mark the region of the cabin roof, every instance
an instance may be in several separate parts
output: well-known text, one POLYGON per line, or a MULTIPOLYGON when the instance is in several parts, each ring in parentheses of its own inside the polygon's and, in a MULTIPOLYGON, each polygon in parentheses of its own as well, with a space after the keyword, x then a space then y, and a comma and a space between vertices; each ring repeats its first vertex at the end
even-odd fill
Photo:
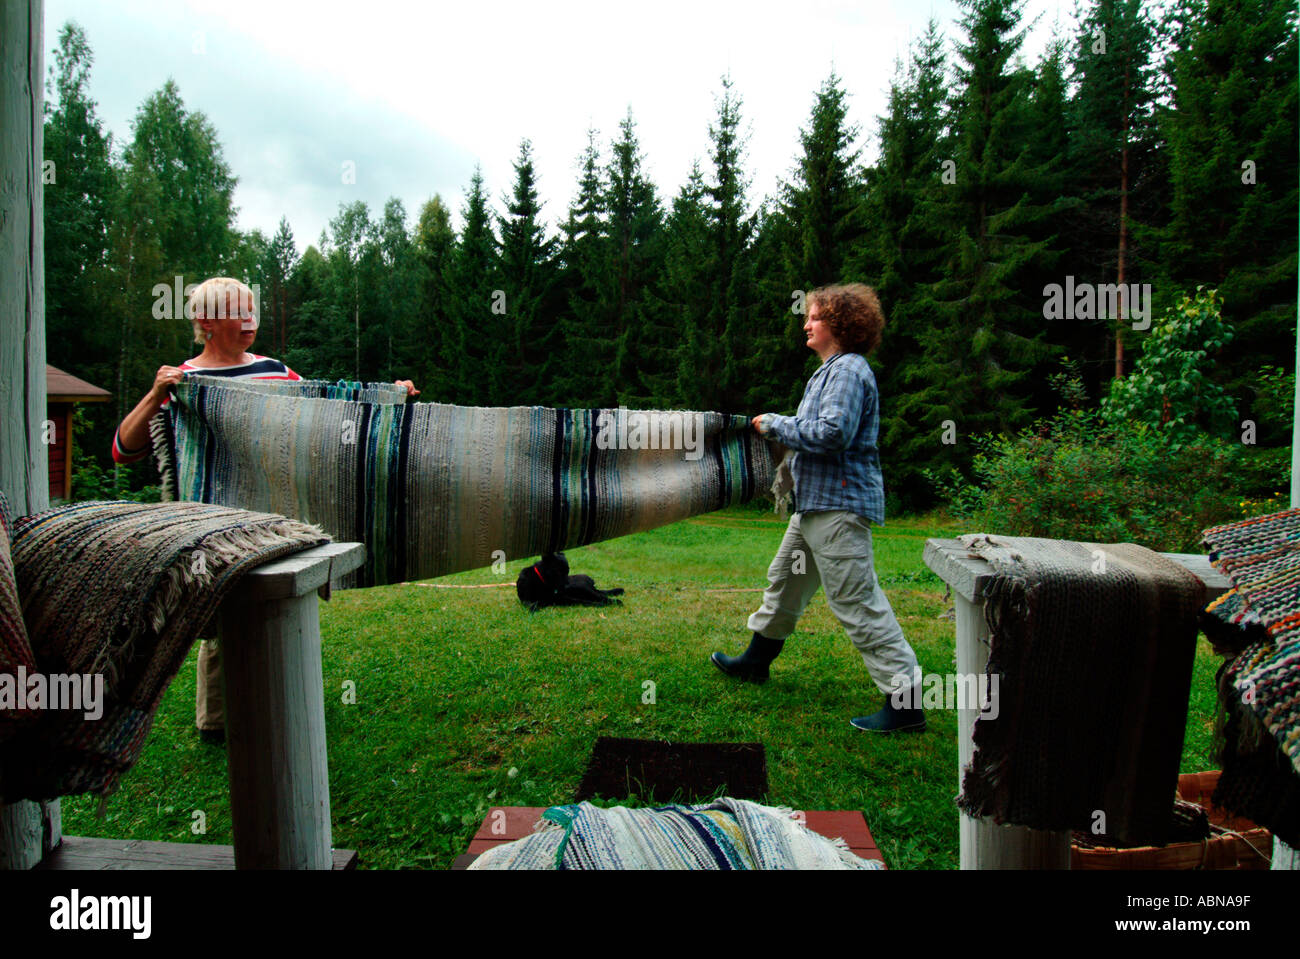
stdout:
POLYGON ((110 393, 47 363, 46 371, 47 400, 66 402, 102 402, 110 399, 110 393))

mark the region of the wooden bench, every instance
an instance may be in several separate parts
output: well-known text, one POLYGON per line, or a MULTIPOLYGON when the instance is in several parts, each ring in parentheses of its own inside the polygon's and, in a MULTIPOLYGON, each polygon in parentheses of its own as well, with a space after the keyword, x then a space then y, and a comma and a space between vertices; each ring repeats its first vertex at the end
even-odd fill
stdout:
MULTIPOLYGON (((466 851, 453 862, 452 870, 465 870, 482 853, 498 845, 529 836, 547 807, 497 807, 488 812, 466 851)), ((809 811, 804 812, 805 822, 808 828, 827 838, 842 838, 854 854, 863 858, 885 861, 870 832, 863 814, 858 811, 809 811)))

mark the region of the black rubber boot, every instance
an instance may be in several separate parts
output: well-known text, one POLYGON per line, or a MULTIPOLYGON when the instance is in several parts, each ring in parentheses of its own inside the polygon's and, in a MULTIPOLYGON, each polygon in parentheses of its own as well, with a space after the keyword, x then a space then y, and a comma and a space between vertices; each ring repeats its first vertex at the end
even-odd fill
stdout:
MULTIPOLYGON (((852 718, 850 722, 853 727, 863 731, 877 733, 888 733, 908 731, 920 732, 926 730, 926 722, 923 709, 918 704, 913 708, 901 708, 894 705, 892 695, 886 695, 883 709, 869 716, 852 718)), ((912 690, 904 693, 899 698, 904 702, 919 703, 921 692, 919 686, 912 690)))
POLYGON ((711 653, 711 662, 727 675, 746 681, 761 683, 769 679, 769 665, 779 654, 785 641, 769 639, 755 632, 747 650, 740 657, 731 657, 718 652, 711 653))

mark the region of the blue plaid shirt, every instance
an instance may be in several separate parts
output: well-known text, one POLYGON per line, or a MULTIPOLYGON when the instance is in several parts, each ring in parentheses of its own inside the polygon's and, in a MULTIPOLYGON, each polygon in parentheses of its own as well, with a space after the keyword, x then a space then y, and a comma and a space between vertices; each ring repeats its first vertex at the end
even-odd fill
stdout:
POLYGON ((884 489, 877 442, 879 427, 878 391, 873 373, 865 358, 858 354, 836 354, 823 363, 809 380, 795 417, 766 413, 762 421, 765 433, 795 452, 791 466, 795 484, 795 509, 799 512, 847 510, 880 525, 884 522, 884 489))

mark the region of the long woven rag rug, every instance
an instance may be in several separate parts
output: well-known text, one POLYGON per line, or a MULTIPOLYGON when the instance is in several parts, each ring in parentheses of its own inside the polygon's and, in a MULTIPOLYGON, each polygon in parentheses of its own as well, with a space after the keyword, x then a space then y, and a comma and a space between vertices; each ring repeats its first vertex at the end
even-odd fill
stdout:
POLYGON ((167 412, 153 424, 154 445, 166 493, 180 500, 228 505, 278 513, 318 525, 339 541, 362 541, 368 548, 367 564, 340 585, 365 586, 428 578, 627 535, 745 501, 772 483, 773 449, 755 434, 745 417, 706 412, 467 407, 406 402, 404 391, 389 384, 235 382, 189 375, 179 385, 167 412))
POLYGON ((998 710, 974 722, 974 756, 964 775, 959 805, 973 816, 989 816, 998 822, 1054 831, 1097 829, 1124 843, 1163 843, 1178 777, 1197 634, 1197 616, 1204 603, 1204 584, 1181 565, 1135 544, 1099 544, 976 534, 963 537, 963 543, 993 566, 994 577, 985 590, 985 612, 990 632, 989 675, 999 674, 998 710))
POLYGON ((547 809, 538 830, 528 837, 494 847, 480 856, 469 868, 481 870, 537 869, 550 870, 690 870, 883 869, 883 861, 858 858, 841 840, 826 839, 794 820, 792 812, 724 796, 709 804, 693 806, 673 805, 653 809, 599 808, 586 802, 547 809))
POLYGON ((1266 827, 1286 844, 1300 847, 1300 509, 1293 509, 1206 530, 1202 535, 1212 561, 1235 586, 1212 603, 1204 620, 1207 634, 1226 658, 1218 677, 1219 695, 1225 718, 1222 741, 1222 773, 1213 801, 1266 827))
POLYGON ((0 803, 88 792, 107 794, 139 756, 161 698, 199 632, 238 577, 258 564, 329 540, 320 530, 284 517, 192 503, 149 504, 89 501, 19 519, 13 525, 12 568, 5 549, 0 561, 0 691, 0 803), (21 600, 21 618, 15 622, 14 599, 21 600))

